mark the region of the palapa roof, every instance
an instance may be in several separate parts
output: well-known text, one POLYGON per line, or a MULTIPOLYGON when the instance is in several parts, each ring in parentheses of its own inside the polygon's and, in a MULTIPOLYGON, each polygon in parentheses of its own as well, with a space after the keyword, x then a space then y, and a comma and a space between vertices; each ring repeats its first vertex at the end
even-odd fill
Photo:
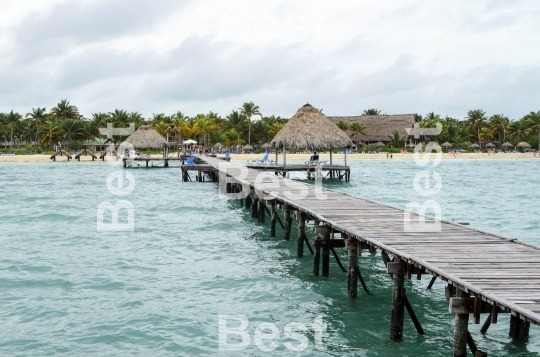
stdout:
POLYGON ((506 142, 501 145, 502 146, 509 147, 507 146, 513 147, 513 143, 512 145, 510 142, 506 142))
POLYGON ((167 140, 156 131, 152 125, 144 125, 140 127, 131 135, 124 141, 132 144, 134 148, 147 148, 158 149, 162 148, 167 144, 167 140))
POLYGON ((271 148, 271 147, 270 143, 265 143, 261 145, 261 148, 271 148))
POLYGON ((444 143, 440 145, 443 147, 450 147, 454 146, 452 144, 448 142, 444 142, 444 143))
POLYGON ((320 111, 309 104, 306 104, 300 108, 277 134, 271 142, 272 147, 280 146, 284 145, 286 148, 297 149, 305 149, 312 150, 351 147, 353 143, 346 133, 341 130, 320 111))
POLYGON ((212 146, 215 148, 223 148, 224 146, 220 143, 219 142, 215 144, 212 146))
MULTIPOLYGON (((409 137, 405 129, 408 128, 412 128, 415 122, 416 122, 417 114, 403 114, 401 115, 371 115, 349 116, 332 116, 327 118, 336 124, 340 121, 343 121, 349 125, 355 122, 363 123, 366 127, 365 131, 366 135, 359 135, 358 138, 354 134, 352 138, 355 140, 360 140, 370 142, 379 142, 377 141, 388 142, 392 140, 388 137, 391 136, 396 129, 401 137, 409 137)), ((352 130, 347 132, 349 136, 353 134, 352 130)))
POLYGON ((532 146, 526 142, 521 142, 519 143, 518 143, 517 147, 524 148, 529 148, 532 146))

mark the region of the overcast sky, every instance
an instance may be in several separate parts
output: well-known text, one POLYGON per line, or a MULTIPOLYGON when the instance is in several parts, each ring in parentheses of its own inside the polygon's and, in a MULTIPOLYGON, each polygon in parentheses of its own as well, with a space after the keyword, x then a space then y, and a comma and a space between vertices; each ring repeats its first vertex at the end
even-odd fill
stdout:
POLYGON ((182 1, 102 0, 0 0, 0 111, 16 110, 24 114, 37 106, 50 108, 66 97, 87 117, 93 112, 109 112, 116 108, 142 112, 146 117, 156 113, 171 114, 179 110, 189 115, 212 110, 225 116, 246 101, 254 101, 265 115, 292 116, 306 101, 323 110, 326 115, 357 115, 367 108, 377 108, 389 114, 434 112, 463 119, 469 109, 482 108, 490 114, 501 113, 517 119, 529 112, 540 110, 540 0, 435 1, 395 0, 360 1, 356 0, 256 1, 214 0, 182 1))

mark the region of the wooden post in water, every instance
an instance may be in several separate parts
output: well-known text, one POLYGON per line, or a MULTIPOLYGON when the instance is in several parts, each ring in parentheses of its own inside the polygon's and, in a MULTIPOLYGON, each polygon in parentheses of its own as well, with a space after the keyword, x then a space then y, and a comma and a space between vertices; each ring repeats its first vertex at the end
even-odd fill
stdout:
POLYGON ((258 222, 264 224, 265 222, 266 208, 265 203, 263 199, 260 199, 259 201, 258 214, 258 222))
POLYGON ((456 289, 456 297, 451 297, 449 300, 449 311, 454 314, 455 324, 454 331, 453 354, 454 357, 467 357, 467 344, 468 330, 469 314, 474 311, 474 299, 470 298, 468 293, 466 293, 460 289, 456 289))
POLYGON ((316 237, 316 238, 314 242, 315 247, 314 262, 313 272, 315 276, 319 276, 320 258, 320 252, 321 250, 322 240, 320 237, 316 237))
POLYGON ((530 326, 530 322, 527 322, 523 320, 518 316, 511 315, 510 322, 510 327, 509 336, 513 339, 519 341, 524 341, 528 339, 529 335, 530 326))
POLYGON ((297 253, 297 257, 303 257, 304 240, 306 239, 305 234, 305 229, 306 213, 304 212, 298 211, 297 218, 298 232, 297 253))
POLYGON ((276 224, 277 218, 276 205, 276 201, 274 200, 270 200, 269 203, 271 207, 271 224, 270 237, 275 237, 276 233, 276 224))
POLYGON ((284 239, 288 241, 289 239, 290 241, 290 234, 292 223, 291 212, 291 208, 289 205, 285 204, 284 203, 283 208, 285 216, 284 217, 285 221, 284 226, 284 239))
POLYGON ((331 228, 326 225, 321 225, 315 227, 317 233, 323 234, 323 238, 321 242, 323 246, 322 267, 322 275, 326 277, 329 276, 330 249, 330 242, 331 228))
POLYGON ((248 193, 245 200, 245 205, 246 209, 250 209, 253 203, 253 200, 250 193, 248 193))
POLYGON ((346 246, 348 253, 348 296, 355 298, 357 296, 358 268, 358 240, 350 236, 346 238, 346 246))
POLYGON ((391 325, 390 338, 396 341, 402 339, 404 318, 404 299, 405 295, 404 282, 404 277, 406 270, 406 263, 401 260, 399 256, 395 256, 393 262, 388 262, 387 267, 388 274, 392 274, 393 284, 392 302, 391 325))
POLYGON ((254 197, 256 198, 254 199, 251 208, 251 217, 254 218, 258 218, 258 204, 259 200, 258 197, 254 197))

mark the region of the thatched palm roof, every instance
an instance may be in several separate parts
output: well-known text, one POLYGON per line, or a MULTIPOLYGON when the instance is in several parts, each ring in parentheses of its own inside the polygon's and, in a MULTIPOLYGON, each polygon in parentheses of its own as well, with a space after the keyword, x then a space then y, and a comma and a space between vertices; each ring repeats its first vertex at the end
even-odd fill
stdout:
POLYGON ((487 148, 488 147, 496 147, 496 145, 492 143, 489 143, 484 146, 485 147, 487 148))
POLYGON ((475 143, 474 142, 473 144, 469 146, 472 148, 481 148, 481 146, 475 143))
POLYGON ((524 148, 529 148, 532 146, 526 142, 521 142, 519 143, 518 143, 517 147, 524 148))
POLYGON ((513 143, 512 145, 510 142, 506 142, 504 143, 500 146, 507 147, 513 147, 513 143))
POLYGON ((265 143, 261 145, 261 148, 267 148, 265 149, 271 148, 271 145, 269 143, 265 143))
POLYGON ((452 143, 446 142, 440 145, 443 147, 451 147, 454 145, 450 144, 452 143))
POLYGON ((397 130, 401 138, 402 137, 408 137, 407 128, 412 128, 417 118, 417 114, 401 114, 397 115, 371 115, 349 116, 330 116, 327 118, 335 124, 337 124, 340 120, 350 125, 355 122, 357 122, 365 125, 365 135, 357 135, 349 130, 347 132, 354 141, 360 140, 370 142, 388 142, 392 140, 388 136, 393 136, 393 132, 397 130))
POLYGON ((351 147, 352 143, 351 139, 341 130, 325 116, 322 112, 307 103, 297 111, 297 112, 277 134, 271 142, 272 147, 283 146, 293 149, 305 149, 312 150, 351 147))
POLYGON ((224 146, 220 143, 219 142, 215 144, 212 146, 215 148, 223 148, 224 146))
POLYGON ((145 148, 158 149, 162 148, 167 144, 167 140, 162 136, 150 125, 143 125, 136 130, 133 134, 128 137, 125 141, 131 144, 136 148, 145 148))

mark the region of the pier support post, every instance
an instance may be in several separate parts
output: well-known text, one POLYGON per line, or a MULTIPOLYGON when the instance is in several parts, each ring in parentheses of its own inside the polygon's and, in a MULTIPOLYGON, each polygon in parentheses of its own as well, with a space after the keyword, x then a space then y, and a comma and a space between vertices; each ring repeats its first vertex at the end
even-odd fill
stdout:
POLYGON ((474 311, 474 300, 469 297, 469 294, 459 289, 456 289, 456 298, 451 297, 449 301, 449 311, 454 314, 455 324, 454 331, 453 354, 454 357, 467 357, 467 346, 468 330, 469 314, 474 311))
POLYGON ((245 205, 246 209, 250 209, 252 205, 253 201, 252 196, 251 198, 251 194, 248 194, 246 197, 245 201, 245 205))
POLYGON ((323 235, 323 239, 322 239, 321 243, 323 247, 322 266, 322 275, 326 277, 329 276, 330 249, 331 248, 330 243, 331 230, 330 226, 324 225, 314 227, 316 232, 323 235))
POLYGON ((404 300, 406 292, 404 288, 404 277, 406 270, 406 263, 402 261, 400 257, 395 256, 393 262, 388 262, 387 267, 388 274, 392 274, 393 284, 392 302, 391 325, 390 338, 395 341, 402 340, 404 319, 404 300))
POLYGON ((266 223, 265 222, 265 218, 266 212, 265 213, 266 208, 264 200, 261 199, 257 202, 259 202, 258 213, 258 222, 262 224, 266 223))
POLYGON ((275 237, 276 235, 276 225, 277 217, 276 206, 276 202, 277 201, 273 200, 269 202, 271 207, 271 224, 270 237, 275 237))
POLYGON ((253 201, 251 208, 251 217, 254 218, 258 218, 258 205, 259 199, 256 197, 253 201))
POLYGON ((303 257, 304 244, 305 236, 305 226, 306 216, 305 212, 298 211, 297 217, 298 233, 297 252, 297 256, 298 258, 303 257))
POLYGON ((290 234, 292 223, 291 212, 291 208, 289 205, 285 204, 284 203, 283 208, 285 216, 284 217, 285 221, 284 226, 284 239, 288 241, 290 240, 290 234))
POLYGON ((316 237, 314 244, 315 247, 314 262, 313 272, 315 276, 319 276, 320 258, 320 254, 321 250, 322 240, 320 237, 316 237))
POLYGON ((528 339, 529 335, 530 326, 530 322, 527 322, 523 320, 518 316, 511 315, 510 322, 510 329, 509 334, 512 339, 520 341, 524 341, 528 339))
POLYGON ((351 237, 347 237, 346 242, 346 246, 348 253, 348 296, 353 297, 353 298, 357 297, 357 290, 358 274, 359 270, 358 265, 358 240, 351 237))

